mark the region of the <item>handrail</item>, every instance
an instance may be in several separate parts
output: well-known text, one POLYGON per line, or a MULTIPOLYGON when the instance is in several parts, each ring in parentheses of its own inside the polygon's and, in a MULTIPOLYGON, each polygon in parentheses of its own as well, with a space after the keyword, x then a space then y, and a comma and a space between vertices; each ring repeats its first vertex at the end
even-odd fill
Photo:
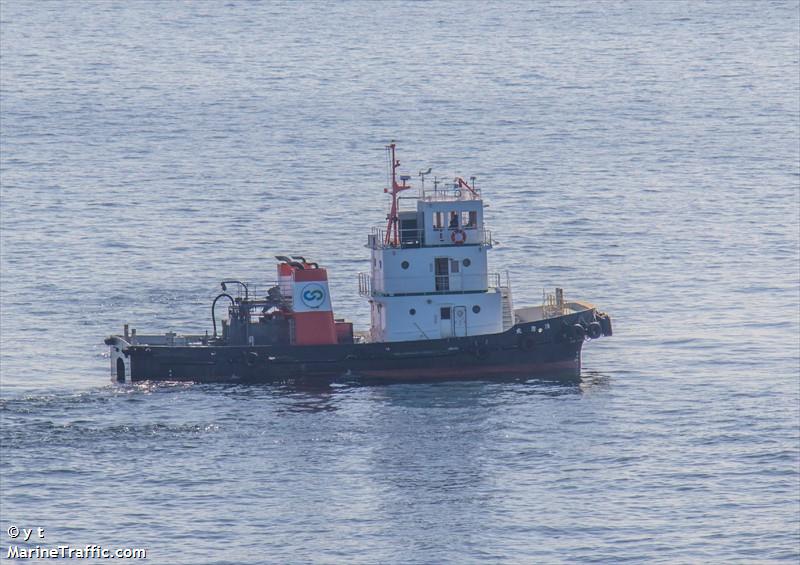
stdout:
POLYGON ((397 295, 402 294, 423 294, 427 295, 483 292, 510 287, 506 276, 506 281, 502 280, 501 273, 497 272, 476 274, 461 274, 389 277, 384 277, 378 291, 370 273, 362 272, 358 274, 359 294, 364 297, 397 295), (402 292, 386 291, 387 287, 403 288, 402 292))
MULTIPOLYGON (((279 285, 279 281, 260 283, 252 283, 245 281, 236 281, 237 285, 235 292, 230 288, 226 291, 238 300, 258 300, 260 296, 266 296, 269 289, 279 285)), ((225 283, 231 283, 235 281, 226 280, 225 283)))
POLYGON ((372 296, 371 282, 372 278, 369 274, 364 272, 358 273, 359 291, 360 296, 372 296))
POLYGON ((446 188, 422 191, 420 199, 427 201, 453 201, 476 200, 481 200, 481 189, 475 189, 474 192, 465 189, 459 188, 458 183, 444 183, 451 188, 446 188))
POLYGON ((378 227, 373 227, 368 237, 367 247, 371 249, 398 248, 441 247, 459 245, 492 245, 492 238, 491 231, 485 228, 466 227, 456 228, 445 227, 439 228, 432 228, 440 237, 438 241, 427 241, 425 237, 426 229, 419 228, 413 229, 399 229, 399 245, 385 244, 385 230, 378 227), (457 238, 464 243, 455 244, 452 234, 458 230, 462 234, 456 234, 457 238))
POLYGON ((212 303, 211 312, 212 321, 213 329, 213 336, 215 340, 217 337, 217 330, 216 323, 215 308, 217 303, 219 299, 224 297, 229 299, 231 302, 231 307, 235 307, 235 299, 229 294, 224 292, 216 296, 212 303))

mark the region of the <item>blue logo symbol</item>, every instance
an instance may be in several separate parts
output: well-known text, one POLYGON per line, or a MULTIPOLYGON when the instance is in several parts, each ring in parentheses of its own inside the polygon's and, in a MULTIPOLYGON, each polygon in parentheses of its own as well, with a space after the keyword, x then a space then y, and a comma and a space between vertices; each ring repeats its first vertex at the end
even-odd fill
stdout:
POLYGON ((313 283, 314 284, 309 284, 304 287, 301 293, 301 297, 304 304, 310 308, 316 309, 322 306, 325 301, 325 290, 323 286, 319 284, 313 283))

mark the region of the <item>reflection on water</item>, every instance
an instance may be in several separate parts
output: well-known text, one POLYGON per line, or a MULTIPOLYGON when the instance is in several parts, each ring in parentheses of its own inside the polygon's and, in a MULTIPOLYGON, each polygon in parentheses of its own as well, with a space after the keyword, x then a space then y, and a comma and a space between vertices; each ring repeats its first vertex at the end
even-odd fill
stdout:
POLYGON ((594 377, 587 379, 574 379, 570 380, 558 379, 550 380, 538 378, 534 379, 511 378, 482 381, 454 381, 420 384, 397 384, 372 387, 374 397, 396 405, 418 408, 461 408, 486 404, 496 397, 509 394, 555 396, 579 394, 589 391, 603 382, 594 377))
POLYGON ((603 372, 603 373, 595 371, 584 371, 581 376, 579 386, 582 393, 590 393, 602 390, 608 390, 611 386, 612 382, 612 378, 610 374, 603 372))
POLYGON ((461 408, 482 405, 501 395, 565 396, 590 393, 611 387, 611 376, 606 373, 585 372, 580 378, 572 380, 539 378, 531 379, 516 378, 468 381, 445 381, 425 383, 346 384, 331 382, 290 381, 277 384, 197 384, 189 382, 144 382, 127 385, 112 384, 79 393, 57 393, 5 398, 0 398, 0 414, 7 418, 16 415, 29 413, 41 416, 51 412, 62 416, 86 409, 89 405, 136 404, 153 395, 165 399, 173 395, 189 394, 199 402, 217 397, 243 403, 275 399, 281 410, 300 411, 335 411, 340 398, 366 393, 373 400, 383 404, 413 408, 461 408))
POLYGON ((298 383, 293 385, 282 385, 274 394, 284 396, 288 403, 282 405, 281 410, 296 412, 312 412, 333 411, 337 410, 336 397, 336 389, 328 384, 316 384, 318 385, 298 383))

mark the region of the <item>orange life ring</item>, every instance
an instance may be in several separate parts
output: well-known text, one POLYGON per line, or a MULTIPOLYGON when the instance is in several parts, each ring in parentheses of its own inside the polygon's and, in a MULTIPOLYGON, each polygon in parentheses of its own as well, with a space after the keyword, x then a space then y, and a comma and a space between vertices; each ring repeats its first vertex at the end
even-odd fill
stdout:
POLYGON ((465 232, 460 229, 456 229, 451 232, 451 241, 456 245, 461 245, 465 243, 467 237, 465 232))

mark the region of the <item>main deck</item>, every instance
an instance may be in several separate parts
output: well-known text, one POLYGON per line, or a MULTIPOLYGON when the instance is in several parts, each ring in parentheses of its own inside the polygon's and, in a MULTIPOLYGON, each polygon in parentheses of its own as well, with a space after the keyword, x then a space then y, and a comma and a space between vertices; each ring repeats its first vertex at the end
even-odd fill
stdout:
POLYGON ((294 345, 232 345, 201 335, 139 335, 134 331, 109 337, 105 342, 110 346, 112 379, 120 383, 148 380, 164 381, 229 382, 270 382, 295 379, 345 379, 367 381, 417 381, 422 380, 492 378, 504 376, 546 375, 562 377, 574 377, 580 374, 580 352, 585 340, 611 334, 611 319, 587 303, 573 302, 564 306, 570 310, 554 318, 541 318, 545 311, 527 307, 514 312, 520 321, 508 330, 497 334, 396 342, 370 342, 364 338, 345 344, 300 346, 294 345))

